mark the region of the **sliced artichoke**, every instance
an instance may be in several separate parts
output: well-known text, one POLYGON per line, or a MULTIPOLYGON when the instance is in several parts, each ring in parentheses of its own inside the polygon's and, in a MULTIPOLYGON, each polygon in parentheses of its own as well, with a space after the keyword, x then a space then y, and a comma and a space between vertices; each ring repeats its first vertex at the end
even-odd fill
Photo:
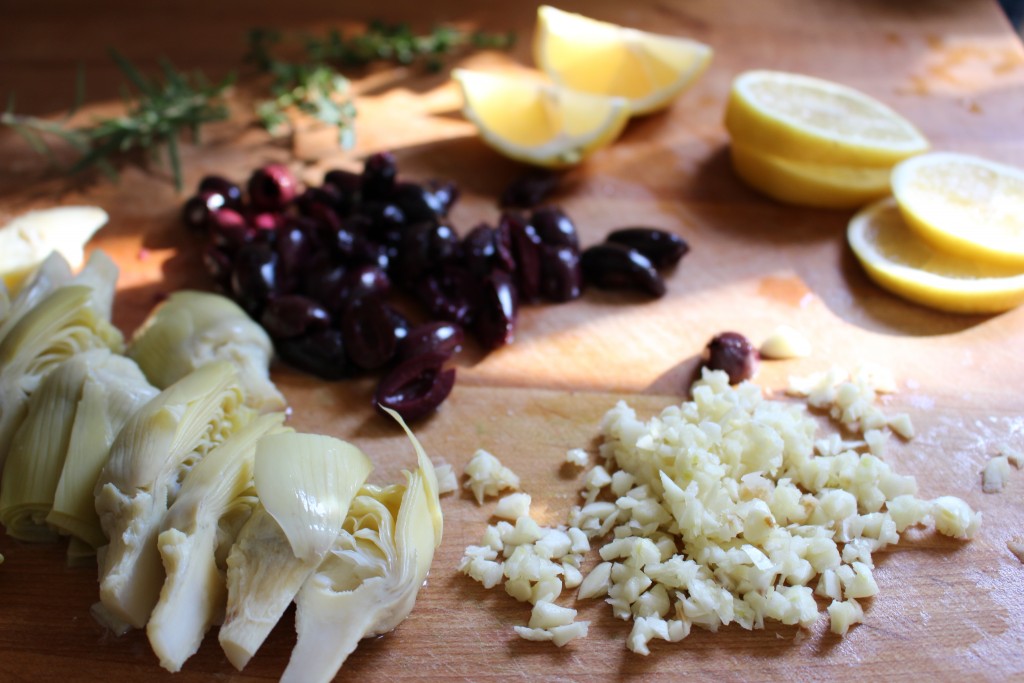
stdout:
POLYGON ((285 399, 270 380, 268 369, 273 353, 273 346, 266 332, 230 299, 216 294, 194 291, 178 291, 171 295, 146 321, 135 333, 128 352, 139 364, 151 382, 162 389, 202 365, 218 359, 235 363, 251 406, 261 411, 280 410, 285 407, 285 399))
POLYGON ((63 361, 76 354, 94 348, 108 348, 120 353, 123 346, 121 333, 110 324, 108 315, 103 314, 110 309, 109 303, 99 299, 93 287, 80 285, 60 287, 23 316, 0 343, 0 466, 3 465, 15 431, 24 418, 28 400, 44 377, 63 361))
POLYGON ((204 635, 214 621, 223 618, 227 593, 224 574, 216 562, 219 520, 237 508, 252 509, 256 502, 253 480, 253 462, 258 441, 266 435, 283 430, 284 413, 272 413, 257 419, 229 437, 197 463, 187 475, 175 501, 168 511, 157 541, 166 576, 159 598, 146 627, 148 638, 163 667, 172 672, 179 671, 184 662, 197 651, 204 635))
POLYGON ((303 585, 297 596, 296 627, 298 638, 281 683, 327 683, 333 679, 344 662, 362 638, 385 633, 395 628, 412 610, 417 594, 427 575, 435 548, 441 543, 440 509, 433 466, 411 432, 406 428, 417 452, 419 467, 414 473, 405 472, 406 486, 365 487, 352 503, 344 527, 331 551, 317 570, 303 585))
POLYGON ((34 273, 20 288, 9 292, 10 302, 5 312, 0 315, 0 343, 17 322, 32 308, 57 288, 69 283, 72 278, 71 268, 64 257, 56 252, 52 252, 37 268, 34 273))
MULTIPOLYGON (((89 363, 80 401, 77 406, 68 444, 67 453, 46 522, 59 531, 87 544, 94 551, 107 543, 96 512, 94 492, 100 473, 109 456, 113 441, 131 415, 159 393, 146 379, 134 361, 124 356, 108 354, 103 363, 89 363)), ((76 545, 77 552, 84 555, 89 551, 85 547, 76 545)))
POLYGON ((216 362, 204 366, 170 386, 138 410, 125 424, 112 445, 110 456, 99 477, 96 488, 96 508, 102 528, 110 541, 101 554, 100 573, 100 596, 102 604, 114 616, 138 628, 144 626, 157 600, 164 581, 164 573, 157 545, 157 537, 167 511, 175 500, 184 477, 200 458, 255 417, 255 412, 243 406, 244 397, 234 369, 229 363, 216 362))
POLYGON ((42 261, 52 253, 57 252, 77 269, 83 258, 83 248, 88 241, 108 220, 107 213, 98 207, 84 206, 66 206, 28 212, 15 218, 0 229, 0 276, 12 290, 42 261))
POLYGON ((225 621, 220 630, 219 641, 235 668, 242 669, 256 652, 304 583, 321 562, 338 537, 352 501, 371 471, 371 463, 362 452, 352 445, 331 437, 305 434, 283 434, 263 438, 257 449, 255 464, 255 484, 261 503, 241 531, 228 557, 228 604, 225 621))
POLYGON ((85 383, 89 363, 102 362, 111 355, 107 349, 95 349, 71 357, 46 376, 27 403, 26 416, 13 438, 0 483, 0 519, 10 536, 21 540, 38 542, 56 540, 58 533, 44 522, 51 508, 67 452, 76 410, 85 383))

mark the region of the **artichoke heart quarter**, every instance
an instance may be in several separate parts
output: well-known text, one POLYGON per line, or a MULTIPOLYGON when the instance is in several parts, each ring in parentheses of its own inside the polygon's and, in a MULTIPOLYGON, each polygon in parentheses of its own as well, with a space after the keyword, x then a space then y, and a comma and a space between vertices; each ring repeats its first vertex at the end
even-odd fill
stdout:
POLYGON ((157 600, 164 581, 164 574, 156 539, 168 509, 174 503, 185 475, 204 455, 254 418, 256 413, 243 405, 243 393, 234 369, 229 363, 215 362, 196 370, 163 391, 143 406, 128 419, 112 445, 109 458, 97 481, 95 502, 102 529, 109 540, 100 567, 100 596, 102 605, 114 616, 138 628, 144 626, 157 600))
POLYGON ((283 431, 284 413, 274 413, 260 417, 233 434, 199 461, 186 476, 174 504, 169 509, 157 541, 166 576, 158 601, 150 616, 146 629, 151 646, 165 669, 176 673, 188 657, 197 651, 204 635, 213 623, 223 617, 227 592, 224 573, 216 561, 219 525, 222 518, 231 516, 236 522, 240 517, 237 508, 251 509, 256 502, 253 480, 253 462, 258 442, 263 436, 283 431))
POLYGON ((306 580, 297 596, 296 627, 298 638, 281 683, 329 683, 361 639, 391 631, 408 616, 431 565, 434 551, 441 541, 439 505, 434 467, 408 428, 399 420, 412 440, 418 456, 419 467, 414 473, 405 472, 406 484, 382 488, 368 486, 353 500, 341 534, 319 568, 306 580))
POLYGON ((159 388, 166 387, 200 366, 216 360, 231 361, 237 368, 249 405, 261 411, 280 410, 285 407, 285 400, 269 378, 269 366, 273 353, 272 343, 265 331, 236 304, 224 296, 204 292, 183 290, 174 293, 154 311, 134 335, 128 352, 139 364, 149 379, 159 388))
POLYGON ((54 252, 41 263, 29 279, 18 289, 8 291, 9 301, 5 311, 0 312, 0 342, 20 319, 37 304, 59 287, 69 283, 72 277, 71 268, 62 255, 54 252))
POLYGON ((228 602, 225 620, 218 639, 235 668, 242 669, 256 652, 302 586, 337 540, 347 516, 350 505, 371 471, 370 461, 357 447, 332 437, 308 434, 280 434, 261 439, 256 453, 254 482, 261 502, 240 532, 227 560, 228 602))
POLYGON ((93 288, 83 285, 69 285, 56 290, 23 316, 0 343, 0 467, 4 462, 15 432, 25 416, 28 400, 43 379, 63 361, 78 353, 96 348, 107 348, 119 353, 123 348, 122 335, 101 312, 102 303, 96 304, 93 288))

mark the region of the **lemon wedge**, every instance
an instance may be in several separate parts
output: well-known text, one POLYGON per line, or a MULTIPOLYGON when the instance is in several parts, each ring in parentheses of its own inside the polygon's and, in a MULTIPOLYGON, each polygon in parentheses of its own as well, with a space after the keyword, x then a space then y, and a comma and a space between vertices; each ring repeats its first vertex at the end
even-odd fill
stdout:
POLYGON ((961 258, 933 249, 906 226, 895 200, 889 197, 867 207, 854 216, 849 224, 847 235, 850 246, 870 277, 882 287, 908 300, 944 311, 959 313, 997 313, 1013 308, 1024 302, 1024 267, 984 264, 968 258, 961 258))
POLYGON ((98 207, 84 206, 66 206, 28 212, 15 218, 0 229, 0 275, 8 289, 15 291, 24 279, 29 274, 53 251, 59 252, 75 270, 84 260, 84 246, 89 240, 108 220, 108 214, 98 207))
POLYGON ((557 168, 576 164, 596 150, 609 144, 619 136, 629 117, 629 108, 625 99, 588 94, 516 77, 456 69, 452 75, 461 87, 464 98, 463 114, 475 125, 484 141, 506 156, 531 164, 557 168))
POLYGON ((970 258, 1024 268, 1024 171, 977 157, 958 153, 932 153, 906 160, 895 167, 892 177, 893 194, 908 225, 924 239, 938 249, 970 258))
POLYGON ((534 38, 535 63, 557 83, 565 87, 589 93, 627 98, 631 114, 645 114, 665 107, 699 77, 710 63, 713 51, 708 45, 689 39, 646 32, 596 20, 543 5, 538 10, 538 22, 534 38))
POLYGON ((733 167, 737 174, 751 186, 772 198, 786 203, 821 208, 858 208, 872 201, 887 196, 890 192, 890 167, 845 166, 796 161, 757 150, 732 141, 730 150, 733 167))
POLYGON ((927 140, 912 124, 884 104, 854 89, 825 80, 797 74, 760 70, 744 72, 734 80, 727 105, 725 124, 733 139, 753 148, 793 160, 844 165, 887 166, 929 149, 927 140))

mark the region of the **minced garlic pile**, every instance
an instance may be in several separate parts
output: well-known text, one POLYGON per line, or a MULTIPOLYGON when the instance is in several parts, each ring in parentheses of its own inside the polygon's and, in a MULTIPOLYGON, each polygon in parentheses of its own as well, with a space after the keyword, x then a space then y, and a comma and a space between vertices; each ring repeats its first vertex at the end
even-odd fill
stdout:
POLYGON ((762 628, 766 619, 809 627, 820 617, 815 595, 832 600, 828 609, 832 631, 842 634, 865 617, 858 600, 877 594, 871 554, 897 541, 906 527, 931 521, 941 534, 970 539, 982 518, 959 498, 919 499, 914 478, 897 474, 879 458, 892 431, 909 438, 914 432, 906 414, 887 418, 873 403, 877 393, 894 389, 892 379, 877 371, 859 371, 851 377, 836 370, 792 382, 791 390, 864 439, 844 442, 837 433, 820 438, 815 420, 803 404, 764 399, 758 386, 747 382, 731 388, 724 372, 706 372, 693 388, 693 400, 667 409, 645 423, 621 401, 602 421, 601 463, 584 474, 583 504, 571 510, 567 528, 542 529, 530 517, 523 499, 497 503, 502 515, 516 520, 489 527, 480 545, 468 548, 460 569, 489 588, 504 580, 508 594, 535 605, 530 627, 515 629, 524 637, 567 642, 550 632, 576 625, 573 636, 583 635, 586 625, 574 624, 575 611, 552 604, 563 588, 579 585, 578 599, 604 597, 617 617, 634 622, 626 646, 646 655, 650 639, 682 640, 694 625, 711 630, 734 622, 747 629, 762 628), (578 567, 590 540, 605 539, 599 564, 582 580, 578 567))

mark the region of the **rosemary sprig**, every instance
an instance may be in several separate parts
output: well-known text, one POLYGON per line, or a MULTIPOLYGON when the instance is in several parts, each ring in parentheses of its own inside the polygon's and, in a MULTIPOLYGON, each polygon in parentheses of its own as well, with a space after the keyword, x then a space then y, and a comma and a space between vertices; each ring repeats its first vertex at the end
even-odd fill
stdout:
POLYGON ((405 65, 421 62, 428 70, 438 70, 443 64, 443 59, 465 49, 476 48, 506 48, 514 44, 514 33, 467 32, 450 26, 441 26, 424 35, 416 35, 407 24, 387 24, 376 21, 370 23, 365 32, 346 37, 336 30, 329 31, 323 38, 308 36, 302 40, 301 51, 305 61, 291 62, 274 55, 282 46, 285 37, 279 32, 266 29, 255 29, 250 32, 247 59, 261 71, 272 75, 271 91, 273 98, 257 104, 257 114, 264 127, 273 132, 282 128, 289 122, 288 111, 294 108, 319 120, 339 127, 339 143, 346 148, 353 142, 353 122, 356 112, 348 93, 349 82, 341 73, 340 68, 359 67, 382 61, 405 65))
MULTIPOLYGON (((77 128, 67 127, 66 120, 59 122, 15 113, 12 98, 7 109, 0 116, 0 125, 8 126, 23 137, 35 150, 53 159, 54 154, 47 140, 48 136, 57 137, 80 153, 80 158, 67 170, 73 174, 95 166, 115 176, 113 161, 143 150, 154 156, 165 146, 176 188, 180 191, 182 187, 182 174, 178 144, 180 136, 187 131, 197 142, 201 126, 206 123, 227 119, 228 112, 223 100, 224 92, 233 81, 232 76, 217 84, 210 84, 200 73, 190 78, 178 71, 166 60, 161 62, 161 78, 147 78, 127 59, 114 50, 110 55, 134 90, 125 88, 126 113, 119 117, 97 119, 90 125, 77 128)), ((82 78, 76 91, 83 92, 82 78)))

